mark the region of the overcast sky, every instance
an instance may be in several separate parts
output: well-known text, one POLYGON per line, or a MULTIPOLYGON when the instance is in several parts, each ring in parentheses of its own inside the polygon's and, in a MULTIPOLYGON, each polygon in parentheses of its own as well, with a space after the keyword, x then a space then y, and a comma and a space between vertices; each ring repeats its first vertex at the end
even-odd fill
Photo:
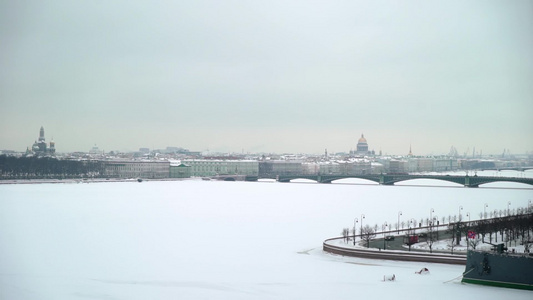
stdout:
POLYGON ((37 139, 40 127, 44 126, 48 143, 53 137, 58 152, 87 151, 96 144, 102 150, 136 150, 140 147, 157 148, 176 146, 198 151, 291 152, 319 153, 348 151, 354 147, 363 132, 371 149, 390 154, 407 154, 411 144, 414 154, 446 154, 453 144, 461 154, 473 150, 500 155, 507 148, 513 153, 533 152, 533 1, 151 1, 0 1, 0 149, 23 151, 37 139))

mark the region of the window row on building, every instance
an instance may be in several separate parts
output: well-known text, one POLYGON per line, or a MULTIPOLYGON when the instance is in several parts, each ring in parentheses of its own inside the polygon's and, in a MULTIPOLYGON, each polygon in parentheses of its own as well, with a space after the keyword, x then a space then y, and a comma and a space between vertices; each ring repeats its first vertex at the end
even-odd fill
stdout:
POLYGON ((458 170, 459 166, 458 160, 453 159, 417 158, 405 159, 389 159, 373 162, 364 159, 352 161, 334 161, 310 163, 297 160, 269 160, 265 161, 243 160, 211 160, 187 159, 175 164, 168 161, 102 161, 104 176, 122 178, 174 178, 207 177, 221 175, 238 175, 268 177, 273 178, 277 175, 354 175, 377 174, 384 172, 396 173, 419 172, 437 172, 458 170))
POLYGON ((168 178, 170 169, 170 161, 102 161, 104 176, 120 178, 144 178, 155 179, 168 178))
POLYGON ((220 175, 237 175, 258 176, 259 170, 259 162, 251 160, 204 160, 191 159, 181 161, 182 169, 190 166, 190 176, 197 177, 204 177, 220 175))

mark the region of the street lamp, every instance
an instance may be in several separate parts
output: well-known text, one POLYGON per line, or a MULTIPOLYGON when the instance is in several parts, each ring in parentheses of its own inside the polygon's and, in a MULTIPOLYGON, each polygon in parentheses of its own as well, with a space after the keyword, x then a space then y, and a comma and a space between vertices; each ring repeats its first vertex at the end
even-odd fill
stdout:
POLYGON ((468 211, 466 214, 466 215, 468 218, 470 224, 470 214, 468 211))
POLYGON ((400 216, 402 215, 402 211, 400 210, 398 213, 398 234, 400 234, 400 216))
POLYGON ((438 224, 439 226, 438 221, 438 216, 435 216, 431 221, 431 227, 430 225, 431 232, 433 235, 433 230, 435 230, 436 234, 436 240, 440 239, 438 237, 438 229, 439 231, 438 224), (436 229, 433 228, 436 227, 436 229), (437 223, 436 225, 434 224, 437 223))
POLYGON ((402 216, 402 212, 400 211, 399 210, 398 217, 398 221, 397 225, 398 227, 398 235, 400 231, 400 216, 402 216))
POLYGON ((510 200, 509 202, 508 200, 507 207, 507 216, 511 215, 510 214, 509 207, 511 204, 510 200))
POLYGON ((459 211, 458 220, 460 223, 461 219, 461 212, 463 209, 463 207, 461 206, 459 206, 459 211))
POLYGON ((433 207, 432 209, 431 207, 430 214, 430 221, 432 221, 432 214, 434 211, 433 207))
POLYGON ((388 225, 386 221, 382 226, 383 237, 384 243, 384 248, 383 248, 385 251, 386 247, 386 243, 385 230, 388 225))
POLYGON ((486 202, 484 205, 484 212, 483 219, 487 218, 486 217, 486 209, 488 206, 488 205, 486 202))
POLYGON ((361 222, 360 226, 361 226, 360 231, 361 237, 362 235, 362 230, 363 220, 365 217, 365 216, 363 213, 361 216, 361 222))
POLYGON ((354 226, 353 231, 354 235, 353 239, 354 247, 356 243, 355 241, 356 229, 356 223, 358 222, 358 218, 356 217, 354 220, 354 226))
MULTIPOLYGON (((411 248, 411 241, 412 243, 411 236, 411 224, 413 224, 416 229, 416 220, 413 218, 412 217, 409 221, 409 227, 407 237, 408 240, 409 252, 411 248)), ((415 229, 414 228, 413 233, 417 230, 415 229)))

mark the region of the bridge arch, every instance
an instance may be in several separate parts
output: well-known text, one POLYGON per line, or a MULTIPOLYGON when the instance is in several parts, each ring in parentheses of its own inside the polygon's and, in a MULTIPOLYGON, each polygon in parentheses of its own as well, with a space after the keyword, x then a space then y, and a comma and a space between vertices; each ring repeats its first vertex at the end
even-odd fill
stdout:
POLYGON ((297 175, 295 176, 278 176, 277 180, 280 182, 296 182, 304 180, 311 182, 320 182, 317 176, 312 176, 300 175, 302 176, 297 175))
POLYGON ((461 183, 460 183, 456 181, 437 178, 410 178, 412 179, 407 179, 403 180, 395 181, 399 185, 409 185, 430 186, 436 186, 434 185, 453 187, 463 187, 465 182, 461 183))
POLYGON ((346 184, 362 184, 379 185, 379 179, 375 179, 375 180, 367 178, 362 178, 355 176, 353 177, 346 177, 334 179, 331 179, 323 180, 320 182, 325 183, 346 184))
POLYGON ((527 188, 531 189, 533 184, 524 182, 509 181, 505 181, 501 180, 503 181, 493 181, 483 182, 478 184, 472 185, 470 186, 477 187, 486 187, 491 188, 489 187, 498 188, 506 188, 504 187, 511 188, 527 188))
POLYGON ((289 181, 289 182, 302 183, 319 183, 319 181, 315 178, 294 178, 289 181))

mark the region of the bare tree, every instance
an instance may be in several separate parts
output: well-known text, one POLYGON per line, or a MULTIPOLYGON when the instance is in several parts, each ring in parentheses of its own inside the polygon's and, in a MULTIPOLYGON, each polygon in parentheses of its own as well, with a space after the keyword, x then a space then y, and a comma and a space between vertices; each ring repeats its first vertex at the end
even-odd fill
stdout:
POLYGON ((349 234, 350 231, 349 228, 343 228, 342 233, 343 239, 344 237, 345 242, 348 242, 349 234))
POLYGON ((429 222, 429 225, 426 238, 426 242, 430 250, 430 253, 432 253, 432 246, 436 240, 435 230, 433 222, 429 222))
POLYGON ((524 253, 530 253, 531 244, 528 242, 526 242, 522 245, 524 245, 524 253))
POLYGON ((454 248, 456 247, 456 243, 454 241, 453 234, 451 239, 447 241, 447 246, 451 251, 452 256, 453 254, 454 248))
POLYGON ((469 229, 467 224, 463 222, 460 222, 456 223, 456 233, 455 233, 457 236, 456 241, 457 239, 457 245, 460 245, 461 240, 463 235, 466 237, 468 233, 469 229))
POLYGON ((363 241, 364 244, 368 249, 370 241, 371 241, 376 235, 375 229, 368 225, 366 225, 362 228, 361 233, 361 238, 363 241))
POLYGON ((479 236, 474 237, 476 238, 471 239, 467 239, 467 242, 470 247, 472 247, 473 250, 475 250, 478 245, 479 245, 481 241, 479 237, 479 236))

